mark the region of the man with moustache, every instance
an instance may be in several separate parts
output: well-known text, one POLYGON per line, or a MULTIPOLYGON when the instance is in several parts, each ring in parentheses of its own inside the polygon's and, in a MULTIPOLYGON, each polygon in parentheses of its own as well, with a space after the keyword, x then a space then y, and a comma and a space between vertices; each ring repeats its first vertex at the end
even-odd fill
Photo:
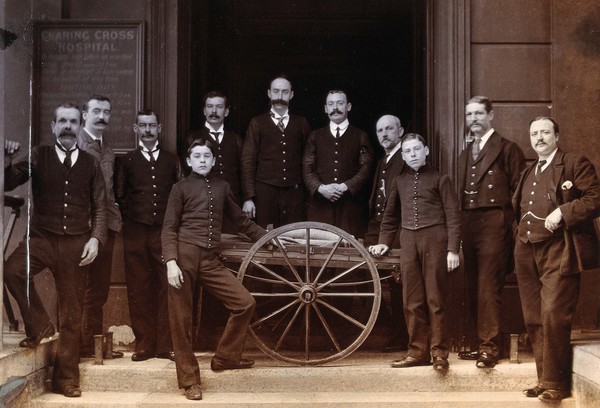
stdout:
POLYGON ((594 219, 600 215, 600 183, 593 165, 584 155, 563 152, 558 146, 559 138, 559 126, 551 117, 536 117, 530 124, 529 132, 531 145, 538 155, 538 159, 522 173, 513 200, 518 226, 514 253, 517 278, 526 327, 532 344, 537 371, 538 385, 523 391, 527 397, 537 397, 543 401, 559 401, 570 395, 572 357, 572 351, 570 343, 572 319, 578 302, 581 271, 599 267, 598 240, 594 226, 594 219))
MULTIPOLYGON (((103 307, 108 298, 110 286, 114 243, 117 233, 121 230, 122 222, 120 213, 114 197, 113 181, 115 162, 115 155, 107 140, 103 137, 103 133, 108 125, 111 117, 111 103, 109 98, 103 95, 93 94, 84 105, 83 110, 84 125, 80 130, 76 140, 80 149, 89 153, 98 160, 105 180, 107 221, 108 225, 108 233, 107 238, 96 259, 90 267, 85 280, 85 288, 83 306, 82 335, 82 346, 80 352, 82 357, 93 357, 94 345, 94 335, 103 335, 103 307)), ((111 358, 123 357, 123 352, 113 350, 111 358)))
POLYGON ((306 139, 312 129, 304 117, 290 113, 288 109, 289 103, 294 95, 291 83, 285 75, 279 75, 271 81, 267 94, 271 104, 271 111, 255 117, 249 123, 242 153, 242 167, 243 211, 249 217, 255 217, 256 223, 265 228, 271 223, 274 228, 305 219, 305 190, 302 180, 302 157, 306 139))
POLYGON ((480 368, 491 368, 496 365, 500 351, 496 343, 500 332, 501 295, 506 274, 511 272, 512 226, 515 220, 511 200, 519 179, 519 175, 525 164, 523 152, 516 144, 501 137, 492 127, 491 122, 494 117, 491 101, 486 96, 475 96, 467 102, 465 110, 466 126, 475 138, 459 156, 458 173, 458 185, 461 196, 462 212, 462 244, 467 290, 469 294, 473 325, 477 328, 478 346, 472 345, 472 351, 459 352, 458 357, 462 359, 476 360, 476 366, 480 368))
POLYGON ((41 145, 32 148, 30 152, 14 159, 5 157, 5 190, 9 191, 32 179, 33 210, 27 235, 4 264, 4 282, 18 304, 24 321, 27 337, 19 343, 21 347, 36 348, 44 338, 52 336, 55 330, 35 287, 33 277, 46 268, 50 269, 54 277, 58 301, 59 336, 53 373, 53 391, 69 397, 80 397, 79 350, 81 329, 82 291, 82 279, 91 262, 96 258, 100 245, 104 243, 106 238, 105 186, 100 166, 93 156, 79 149, 76 142, 76 136, 80 126, 81 112, 74 104, 66 103, 56 108, 54 121, 50 124, 57 141, 54 146, 41 145))
MULTIPOLYGON (((203 113, 206 119, 204 128, 192 133, 188 137, 188 147, 196 139, 212 140, 216 151, 216 163, 213 172, 229 183, 232 191, 238 204, 242 205, 242 193, 240 176, 241 160, 243 142, 241 137, 236 133, 230 130, 224 129, 224 120, 229 114, 230 109, 227 96, 219 91, 210 91, 204 97, 204 106, 203 113)), ((223 222, 222 233, 235 234, 237 229, 230 219, 225 218, 223 222)))
POLYGON ((115 195, 124 219, 123 233, 125 272, 131 322, 136 339, 135 351, 132 356, 132 361, 143 361, 154 357, 174 360, 167 304, 167 283, 166 269, 162 261, 161 230, 170 191, 173 185, 180 179, 181 171, 179 159, 176 155, 160 148, 158 139, 161 129, 157 114, 150 110, 138 111, 136 123, 132 126, 138 140, 138 149, 124 156, 117 169, 115 179, 115 195))
MULTIPOLYGON (((376 122, 376 131, 379 143, 386 153, 377 163, 369 205, 369 221, 364 240, 365 246, 377 245, 386 201, 391 191, 392 179, 401 173, 405 164, 401 154, 401 141, 404 131, 399 118, 391 115, 384 115, 376 122)), ((381 351, 388 353, 407 349, 408 337, 406 323, 404 318, 402 288, 399 274, 387 279, 390 294, 389 312, 384 308, 380 309, 388 314, 392 332, 390 343, 383 347, 381 351)), ((392 247, 399 248, 399 240, 397 236, 393 243, 392 247)))
POLYGON ((341 90, 330 90, 327 95, 324 109, 330 120, 330 124, 311 133, 307 141, 304 156, 303 174, 305 183, 309 193, 309 201, 307 215, 308 220, 328 223, 336 226, 357 237, 363 237, 367 223, 361 221, 366 219, 366 201, 363 197, 371 175, 371 167, 374 155, 367 133, 349 124, 348 114, 352 106, 345 91, 341 90))

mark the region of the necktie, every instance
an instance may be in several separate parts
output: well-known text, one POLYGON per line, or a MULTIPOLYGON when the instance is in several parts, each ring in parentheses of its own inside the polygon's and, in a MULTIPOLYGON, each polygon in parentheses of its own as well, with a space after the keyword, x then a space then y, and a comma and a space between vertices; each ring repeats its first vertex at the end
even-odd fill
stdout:
POLYGON ((209 132, 213 137, 216 142, 219 143, 220 143, 220 142, 219 138, 220 132, 209 132))
POLYGON ((70 150, 66 150, 63 146, 58 143, 55 144, 58 148, 58 149, 64 152, 66 156, 63 162, 63 165, 68 169, 70 169, 72 165, 72 161, 71 156, 75 149, 70 150))
POLYGON ((284 116, 281 116, 278 120, 278 121, 277 125, 279 129, 283 132, 285 131, 285 125, 283 121, 284 120, 284 116))
POLYGON ((285 115, 278 118, 276 118, 276 116, 274 112, 271 112, 272 119, 273 118, 278 120, 278 121, 276 125, 280 129, 282 133, 285 131, 285 125, 283 121, 287 116, 285 115))
POLYGON ((340 127, 337 127, 336 130, 336 136, 335 134, 336 139, 340 137, 340 127))
POLYGON ((94 139, 95 142, 101 150, 102 147, 102 144, 101 139, 94 139))
POLYGON ((472 146, 472 156, 474 161, 477 160, 479 154, 481 149, 480 150, 480 145, 481 137, 475 137, 475 139, 472 146))
POLYGON ((542 171, 542 167, 546 164, 547 161, 545 160, 541 160, 540 162, 539 160, 536 170, 536 176, 538 176, 540 175, 542 171))
POLYGON ((151 151, 150 150, 146 150, 142 147, 141 146, 139 147, 141 151, 147 153, 149 156, 149 162, 151 163, 155 163, 156 161, 155 156, 154 158, 154 153, 158 151, 159 149, 158 144, 155 149, 151 151))

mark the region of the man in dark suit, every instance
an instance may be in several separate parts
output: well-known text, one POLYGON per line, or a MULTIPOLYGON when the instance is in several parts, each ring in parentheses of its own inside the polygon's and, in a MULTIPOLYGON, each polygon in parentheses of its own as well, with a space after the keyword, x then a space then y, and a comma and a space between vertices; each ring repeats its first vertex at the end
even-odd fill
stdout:
POLYGON ((307 214, 308 220, 328 223, 336 226, 357 237, 363 237, 366 228, 367 206, 365 190, 372 176, 373 151, 367 133, 349 124, 348 115, 352 106, 345 91, 339 90, 331 90, 326 97, 325 112, 330 119, 329 125, 314 131, 309 136, 304 154, 303 177, 310 196, 307 214))
POLYGON ((538 117, 530 123, 530 142, 539 159, 522 173, 513 201, 518 224, 514 255, 516 271, 526 327, 532 344, 537 369, 538 385, 523 392, 528 397, 537 397, 544 401, 558 401, 570 395, 572 352, 570 343, 572 318, 578 301, 581 271, 599 267, 598 241, 593 220, 600 215, 600 182, 594 167, 584 155, 563 152, 558 146, 559 136, 559 125, 550 117, 538 117))
POLYGON ((71 104, 63 104, 56 109, 52 129, 56 139, 55 146, 37 146, 31 149, 30 154, 5 162, 5 188, 8 192, 32 178, 33 211, 27 236, 4 264, 4 282, 19 306, 24 321, 27 337, 20 342, 20 346, 34 348, 46 337, 52 336, 55 330, 36 290, 33 277, 46 268, 50 269, 54 277, 58 299, 59 336, 53 373, 53 390, 68 397, 80 397, 79 354, 84 273, 98 254, 99 246, 105 242, 107 231, 105 206, 106 202, 104 179, 99 165, 93 156, 79 149, 76 143, 76 136, 80 126, 81 114, 79 108, 71 104))
MULTIPOLYGON (((188 144, 186 150, 193 141, 199 139, 212 140, 217 151, 215 168, 213 172, 228 182, 238 204, 242 206, 241 169, 241 159, 243 144, 242 138, 236 133, 230 130, 226 130, 224 127, 225 118, 229 115, 229 104, 227 96, 218 91, 210 91, 204 97, 204 107, 203 112, 206 119, 205 124, 203 128, 190 134, 187 139, 188 144)), ((226 218, 222 229, 224 233, 235 234, 237 229, 230 220, 226 218)))
POLYGON ((476 365, 481 368, 494 367, 498 360, 499 352, 497 341, 500 331, 501 296, 505 274, 511 272, 512 230, 514 214, 511 204, 511 198, 515 190, 521 171, 525 165, 523 152, 517 145, 501 137, 491 126, 494 115, 491 102, 486 96, 475 96, 468 101, 465 109, 466 127, 475 138, 459 156, 458 175, 458 185, 460 193, 463 219, 462 226, 462 243, 466 281, 472 316, 472 323, 476 328, 479 346, 471 345, 474 349, 469 352, 459 352, 459 358, 477 360, 476 365))
POLYGON ((176 155, 160 148, 158 139, 161 129, 157 116, 152 110, 139 111, 133 129, 138 139, 138 149, 125 155, 116 171, 115 184, 116 199, 123 214, 124 222, 123 233, 125 273, 132 328, 136 338, 136 349, 132 356, 132 361, 143 361, 154 357, 174 360, 167 305, 167 283, 166 269, 162 261, 161 230, 170 191, 173 185, 179 180, 181 173, 180 162, 176 155))
MULTIPOLYGON (((115 162, 115 154, 103 134, 111 119, 111 103, 108 97, 101 95, 93 94, 84 105, 83 110, 84 125, 80 130, 76 140, 80 149, 89 153, 98 160, 105 180, 107 221, 108 225, 108 236, 97 257, 90 267, 85 282, 82 328, 82 346, 80 352, 83 357, 89 357, 93 355, 94 345, 94 335, 103 335, 103 307, 108 298, 110 286, 114 245, 116 237, 122 226, 122 219, 114 197, 113 181, 115 162)), ((112 358, 123 357, 123 353, 119 351, 113 351, 112 358)))
POLYGON ((256 223, 265 228, 271 223, 274 228, 305 219, 305 190, 302 178, 302 157, 306 139, 312 129, 304 117, 289 113, 288 106, 294 95, 291 82, 283 74, 272 80, 267 93, 271 103, 271 111, 255 117, 249 123, 242 153, 242 165, 243 211, 249 217, 255 217, 256 223))
MULTIPOLYGON (((404 131, 399 118, 391 115, 384 115, 377 121, 376 128, 378 140, 386 154, 378 161, 373 181, 373 186, 369 203, 369 222, 364 240, 365 246, 376 245, 378 241, 386 200, 390 193, 393 178, 401 173, 405 164, 401 154, 401 141, 404 131)), ((391 278, 387 280, 389 286, 390 300, 388 307, 380 309, 380 313, 387 313, 392 332, 390 342, 382 348, 382 352, 394 352, 407 349, 408 336, 403 307, 402 285, 398 274, 393 274, 391 278)), ((399 240, 397 236, 393 243, 392 248, 399 248, 399 240)))

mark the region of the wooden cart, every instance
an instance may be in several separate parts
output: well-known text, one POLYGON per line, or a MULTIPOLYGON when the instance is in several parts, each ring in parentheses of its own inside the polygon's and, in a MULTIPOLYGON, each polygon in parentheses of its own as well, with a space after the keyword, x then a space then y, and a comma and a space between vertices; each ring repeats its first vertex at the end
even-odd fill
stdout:
POLYGON ((389 278, 391 272, 399 272, 399 251, 395 250, 385 257, 373 259, 363 245, 343 230, 328 224, 312 222, 301 222, 284 226, 271 231, 256 243, 252 244, 239 240, 223 239, 221 257, 225 264, 240 264, 238 277, 257 300, 256 317, 249 330, 258 347, 265 353, 275 359, 296 365, 317 365, 332 362, 349 355, 359 347, 371 332, 377 318, 381 300, 381 279, 389 278))

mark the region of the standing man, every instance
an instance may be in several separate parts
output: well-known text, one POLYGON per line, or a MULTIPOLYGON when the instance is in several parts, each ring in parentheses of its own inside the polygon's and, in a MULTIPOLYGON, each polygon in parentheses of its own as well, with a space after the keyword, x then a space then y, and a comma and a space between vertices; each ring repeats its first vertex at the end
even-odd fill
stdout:
MULTIPOLYGON (((242 206, 242 192, 240 176, 241 172, 241 160, 243 144, 242 138, 236 133, 232 131, 224 129, 224 120, 229 114, 229 104, 227 96, 218 91, 210 91, 204 97, 204 106, 203 113, 206 119, 204 128, 190 134, 188 138, 188 147, 196 139, 212 140, 216 151, 216 163, 213 172, 228 182, 238 204, 242 206)), ((234 234, 238 231, 229 219, 225 218, 222 230, 223 233, 234 234)))
MULTIPOLYGON (((390 193, 392 185, 392 179, 401 173, 404 167, 404 161, 401 154, 401 141, 404 131, 399 118, 391 115, 384 115, 377 121, 376 130, 378 140, 385 152, 385 156, 378 161, 373 182, 373 186, 369 203, 369 222, 364 240, 365 246, 377 244, 386 201, 390 193)), ((394 352, 407 349, 408 336, 403 307, 402 286, 400 282, 400 276, 393 274, 391 279, 387 279, 390 295, 389 316, 392 334, 390 342, 382 348, 382 352, 394 352)), ((399 240, 397 236, 392 243, 392 248, 400 248, 399 240)))
MULTIPOLYGON (((105 182, 106 198, 106 209, 108 228, 107 238, 96 259, 92 264, 86 277, 83 305, 82 330, 82 346, 80 352, 82 357, 89 357, 93 355, 94 345, 94 335, 103 335, 103 307, 108 297, 110 286, 114 243, 117 234, 121 229, 122 222, 120 213, 114 197, 113 180, 115 161, 115 156, 111 147, 103 137, 103 133, 109 123, 111 115, 111 101, 105 96, 93 94, 84 105, 83 110, 84 127, 80 130, 76 140, 80 149, 87 152, 96 158, 100 165, 105 182)), ((123 357, 123 352, 113 351, 112 358, 123 357)))
POLYGON ((115 186, 116 198, 124 217, 123 235, 125 270, 130 315, 133 329, 136 339, 136 349, 132 356, 132 361, 143 361, 154 357, 174 360, 167 305, 167 283, 166 269, 162 261, 161 230, 170 191, 173 185, 179 180, 181 172, 179 161, 176 155, 160 148, 158 140, 161 129, 156 113, 150 110, 139 111, 133 128, 138 140, 138 150, 130 152, 124 157, 117 170, 115 186))
POLYGON ((348 114, 352 106, 345 91, 339 90, 330 90, 327 96, 324 109, 330 120, 330 125, 310 133, 304 155, 303 176, 309 193, 308 220, 328 223, 336 226, 357 237, 363 237, 367 223, 360 221, 366 219, 366 201, 362 196, 371 176, 371 167, 374 155, 367 133, 349 124, 348 114))
POLYGON ((273 79, 267 92, 271 105, 271 111, 255 117, 249 123, 242 154, 242 183, 244 203, 243 210, 248 217, 255 217, 256 223, 265 228, 271 223, 274 228, 305 219, 305 190, 302 180, 302 157, 306 139, 312 129, 305 118, 288 112, 289 103, 294 95, 291 82, 283 74, 273 79))
POLYGON ((462 238, 466 280, 466 284, 470 299, 472 322, 476 327, 479 345, 470 352, 459 352, 458 358, 476 360, 477 367, 484 368, 494 367, 498 361, 499 349, 496 343, 500 328, 501 295, 505 276, 512 268, 512 227, 514 220, 514 213, 511 204, 511 198, 517 185, 520 173, 525 165, 523 152, 517 145, 501 137, 491 126, 494 115, 491 102, 486 96, 475 96, 468 101, 465 109, 466 127, 475 138, 459 156, 458 181, 461 198, 463 219, 462 226, 462 238))
POLYGON ((80 397, 79 353, 83 288, 83 277, 90 264, 97 256, 99 246, 106 241, 105 185, 100 167, 94 157, 78 149, 76 138, 80 126, 81 114, 79 108, 72 104, 64 104, 55 109, 55 119, 50 125, 57 141, 54 146, 37 146, 31 149, 29 161, 27 155, 12 162, 8 159, 5 164, 5 189, 9 191, 32 179, 33 212, 27 236, 7 260, 4 269, 5 284, 17 302, 24 321, 27 338, 20 342, 20 346, 34 348, 46 337, 53 335, 55 330, 36 290, 33 277, 46 268, 51 270, 55 280, 58 299, 59 337, 53 373, 53 391, 69 397, 80 397))
POLYGON ((594 167, 584 155, 563 152, 558 146, 559 136, 559 125, 550 117, 538 117, 530 123, 529 133, 531 145, 538 155, 538 160, 522 173, 513 201, 518 222, 517 237, 515 247, 515 265, 525 322, 532 345, 537 369, 538 383, 535 387, 524 390, 526 397, 537 397, 543 401, 559 401, 570 395, 572 352, 570 343, 572 318, 578 301, 581 271, 596 268, 599 264, 598 240, 592 220, 600 215, 600 184, 594 167))

